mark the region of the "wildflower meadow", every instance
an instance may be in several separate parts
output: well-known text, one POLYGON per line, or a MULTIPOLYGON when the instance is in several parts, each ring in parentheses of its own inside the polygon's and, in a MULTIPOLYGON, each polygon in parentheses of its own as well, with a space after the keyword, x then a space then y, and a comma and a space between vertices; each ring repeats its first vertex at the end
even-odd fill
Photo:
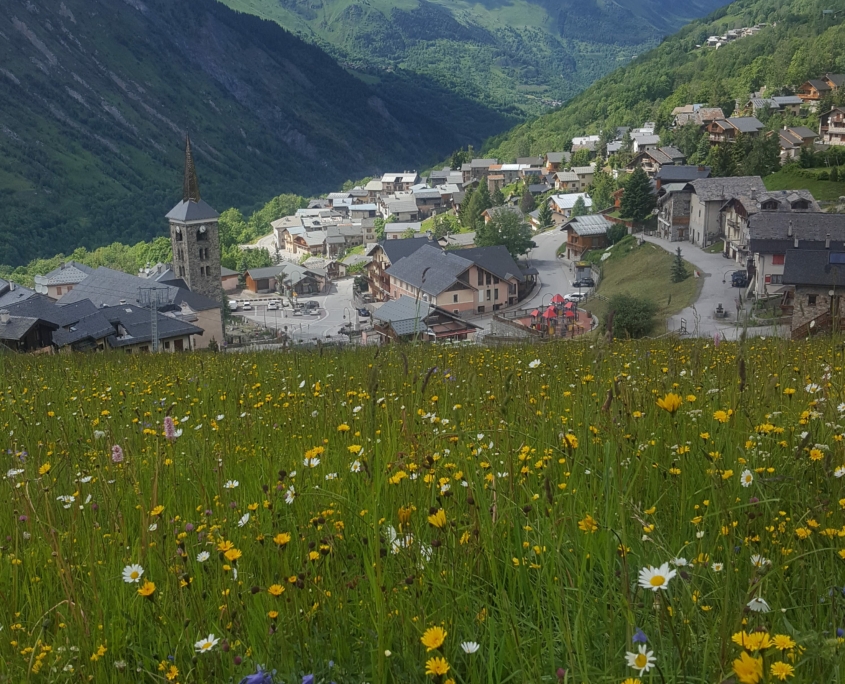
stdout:
POLYGON ((0 682, 367 683, 437 684, 842 682, 845 617, 845 359, 838 339, 808 341, 568 343, 497 349, 436 345, 318 353, 55 356, 0 356, 0 493, 0 682))

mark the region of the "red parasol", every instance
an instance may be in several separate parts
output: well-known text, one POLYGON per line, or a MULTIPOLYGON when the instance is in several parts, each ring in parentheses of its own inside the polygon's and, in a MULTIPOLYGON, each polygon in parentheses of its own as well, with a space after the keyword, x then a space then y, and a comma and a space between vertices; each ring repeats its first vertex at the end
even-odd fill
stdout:
POLYGON ((539 310, 536 309, 530 313, 531 317, 535 318, 539 316, 540 314, 539 310))
POLYGON ((552 307, 548 307, 544 312, 542 315, 543 318, 548 319, 554 318, 556 317, 556 313, 552 307))
POLYGON ((569 318, 573 318, 576 316, 575 312, 571 311, 572 310, 568 310, 564 312, 564 315, 569 318))
POLYGON ((559 304, 563 302, 564 302, 564 298, 559 294, 557 294, 551 299, 551 303, 555 304, 559 304))

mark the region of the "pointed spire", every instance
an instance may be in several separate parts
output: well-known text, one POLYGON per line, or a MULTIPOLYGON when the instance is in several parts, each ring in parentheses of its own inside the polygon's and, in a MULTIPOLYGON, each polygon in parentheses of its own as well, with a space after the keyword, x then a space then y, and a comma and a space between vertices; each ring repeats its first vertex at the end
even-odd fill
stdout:
POLYGON ((198 202, 200 199, 200 194, 197 176, 192 155, 191 145, 189 136, 186 136, 185 168, 184 172, 183 191, 183 201, 191 201, 198 202))

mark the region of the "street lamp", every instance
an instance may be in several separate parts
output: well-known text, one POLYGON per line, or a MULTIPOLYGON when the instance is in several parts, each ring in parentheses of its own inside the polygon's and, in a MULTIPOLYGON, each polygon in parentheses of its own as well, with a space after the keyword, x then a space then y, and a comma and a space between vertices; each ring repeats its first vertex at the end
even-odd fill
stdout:
POLYGON ((726 283, 726 276, 729 272, 730 273, 734 272, 735 269, 732 268, 727 270, 723 273, 723 283, 726 283))
POLYGON ((541 299, 541 307, 542 309, 545 305, 544 303, 545 297, 545 296, 549 296, 551 297, 555 296, 550 293, 545 293, 541 299))

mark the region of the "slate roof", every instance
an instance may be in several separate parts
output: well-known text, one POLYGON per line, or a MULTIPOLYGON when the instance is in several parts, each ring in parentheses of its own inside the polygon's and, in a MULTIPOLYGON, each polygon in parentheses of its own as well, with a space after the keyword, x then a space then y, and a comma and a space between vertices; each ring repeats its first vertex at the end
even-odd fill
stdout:
POLYGON ((800 286, 845 287, 845 247, 840 245, 839 251, 828 250, 792 249, 786 251, 783 278, 783 283, 793 285, 800 286), (830 263, 835 254, 841 259, 843 263, 830 263))
POLYGON ((371 255, 376 247, 381 247, 391 264, 394 264, 403 258, 412 254, 426 245, 440 249, 439 244, 435 241, 428 238, 428 236, 423 234, 419 238, 385 240, 371 246, 367 251, 367 255, 371 255))
POLYGON ((255 280, 270 278, 273 278, 280 274, 284 269, 284 265, 274 265, 274 266, 251 269, 246 271, 246 275, 255 280))
POLYGON ((554 195, 549 198, 562 210, 572 209, 580 197, 584 200, 585 207, 589 208, 592 207, 592 199, 585 193, 571 193, 567 194, 554 195))
POLYGON ((487 209, 484 212, 492 219, 502 213, 512 213, 516 215, 521 219, 524 219, 524 214, 519 207, 504 205, 502 206, 494 206, 487 209))
POLYGON ((776 96, 771 99, 781 107, 795 105, 802 105, 803 101, 800 97, 792 95, 793 96, 776 96))
POLYGON ((66 329, 61 329, 54 332, 52 338, 55 345, 60 348, 86 340, 96 341, 116 334, 115 326, 99 310, 81 319, 66 329))
POLYGON ((472 266, 472 262, 468 259, 459 256, 457 252, 445 251, 429 245, 425 245, 408 256, 396 261, 387 269, 386 273, 434 297, 449 288, 457 281, 459 276, 472 266))
POLYGON ((687 165, 668 165, 663 167, 656 173, 655 178, 661 180, 662 184, 680 182, 685 183, 702 178, 709 178, 711 171, 711 167, 702 167, 687 165))
POLYGON ((764 125, 755 117, 731 117, 725 120, 740 132, 745 133, 754 133, 758 132, 764 128, 764 125))
POLYGON ((553 188, 545 182, 540 184, 530 184, 528 187, 529 193, 534 194, 541 194, 547 192, 553 188))
POLYGON ((424 301, 403 295, 398 299, 388 301, 371 313, 374 319, 390 324, 397 335, 402 336, 427 331, 428 328, 423 319, 433 311, 435 307, 424 301))
POLYGON ((474 159, 470 161, 470 168, 488 168, 498 164, 498 159, 474 159))
POLYGON ((33 317, 15 316, 11 316, 6 323, 0 323, 0 340, 5 340, 18 341, 22 338, 39 322, 38 318, 33 317))
MULTIPOLYGON (((104 308, 100 312, 111 324, 119 324, 126 330, 126 335, 109 337, 109 345, 118 348, 152 340, 151 323, 151 314, 150 310, 129 304, 104 308)), ((158 336, 160 340, 188 335, 200 335, 204 332, 201 328, 176 318, 157 313, 157 320, 158 336)))
POLYGON ((829 73, 825 74, 825 78, 832 83, 837 88, 841 87, 845 82, 845 75, 841 74, 833 74, 829 73))
POLYGON ((4 308, 16 302, 22 301, 35 295, 36 291, 12 282, 4 281, 0 285, 0 308, 4 308))
POLYGON ((162 283, 154 284, 149 280, 104 267, 99 267, 87 278, 76 286, 59 300, 59 307, 89 298, 93 304, 98 307, 118 305, 121 299, 131 303, 140 303, 141 288, 156 287, 159 291, 158 297, 165 300, 166 305, 176 307, 185 303, 195 311, 208 310, 221 307, 220 302, 189 290, 162 283))
POLYGON ((798 126, 787 129, 802 138, 814 138, 818 137, 818 133, 807 127, 803 126, 798 126))
POLYGON ((691 181, 696 193, 701 201, 723 201, 736 196, 751 196, 754 192, 761 194, 767 192, 760 176, 743 176, 745 177, 715 178, 699 178, 691 181))
POLYGON ((447 245, 454 245, 466 247, 474 244, 476 236, 476 232, 469 232, 465 233, 459 233, 445 236, 438 241, 443 242, 447 245))
POLYGON ((219 213, 204 201, 200 198, 199 202, 182 200, 167 214, 165 218, 181 222, 186 222, 215 220, 219 218, 219 213))
POLYGON ((52 300, 45 296, 38 294, 23 301, 5 307, 11 315, 16 316, 34 317, 61 327, 74 323, 83 317, 89 315, 97 310, 96 306, 89 300, 82 300, 66 307, 59 306, 52 300))
POLYGON ((390 214, 410 213, 414 213, 418 211, 417 203, 412 199, 402 199, 400 200, 388 200, 385 204, 390 214))
POLYGON ((236 271, 229 269, 225 267, 221 266, 221 277, 236 276, 240 274, 236 271))
POLYGON ((811 79, 807 82, 811 85, 817 90, 821 92, 824 92, 832 90, 831 86, 823 80, 811 79))
POLYGON ((561 231, 568 228, 580 236, 590 236, 607 234, 608 229, 613 225, 610 221, 600 214, 594 214, 572 218, 561 227, 561 231))
POLYGON ((42 276, 36 276, 38 284, 49 285, 75 284, 83 280, 94 271, 94 269, 78 262, 69 261, 59 267, 42 276))
POLYGON ((829 233, 833 250, 835 245, 841 246, 845 240, 845 214, 834 214, 810 212, 779 212, 770 211, 756 213, 748 219, 749 250, 753 252, 770 253, 778 254, 794 248, 794 239, 799 238, 799 248, 814 249, 823 247, 829 233), (789 236, 789 227, 792 223, 792 237, 789 236))
POLYGON ((455 250, 451 250, 449 253, 471 261, 481 268, 504 280, 515 278, 519 283, 523 281, 522 271, 505 246, 501 245, 478 247, 455 250))
POLYGON ((385 224, 385 233, 402 233, 409 229, 413 230, 415 232, 420 232, 422 228, 422 222, 392 222, 385 224))
POLYGON ((659 145, 660 141, 660 135, 638 135, 632 137, 633 142, 638 146, 651 145, 659 145))
POLYGON ((575 172, 571 171, 566 171, 562 172, 555 173, 555 178, 561 182, 577 182, 580 180, 578 176, 575 172))

